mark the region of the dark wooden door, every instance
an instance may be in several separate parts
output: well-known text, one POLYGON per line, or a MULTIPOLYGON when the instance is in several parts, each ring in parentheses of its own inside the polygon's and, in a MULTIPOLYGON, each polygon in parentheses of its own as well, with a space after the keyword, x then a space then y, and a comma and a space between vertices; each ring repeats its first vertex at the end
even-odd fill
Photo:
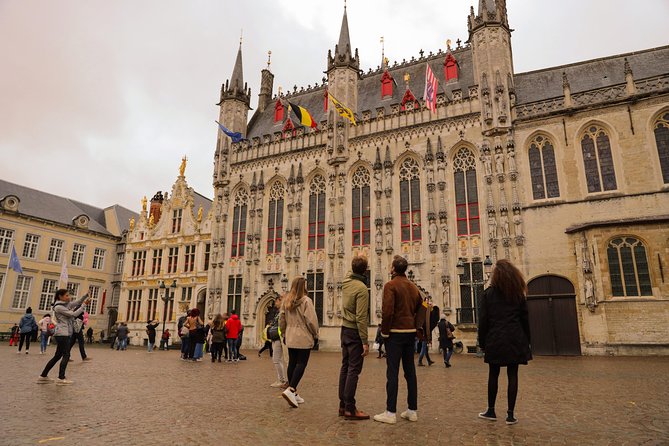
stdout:
POLYGON ((532 350, 535 355, 581 355, 578 319, 573 285, 566 279, 555 276, 543 276, 532 280, 528 285, 528 305, 532 350))

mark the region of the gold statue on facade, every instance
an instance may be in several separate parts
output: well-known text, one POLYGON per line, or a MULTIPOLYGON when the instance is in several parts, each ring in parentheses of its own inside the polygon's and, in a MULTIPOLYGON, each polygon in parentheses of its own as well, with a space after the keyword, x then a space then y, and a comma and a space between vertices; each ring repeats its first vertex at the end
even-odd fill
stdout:
POLYGON ((181 163, 179 169, 180 176, 184 177, 187 162, 187 158, 188 157, 184 156, 181 161, 181 163))
POLYGON ((135 219, 133 218, 132 217, 129 221, 129 228, 131 231, 134 230, 135 224, 135 219))
POLYGON ((141 201, 142 205, 142 211, 143 213, 146 212, 147 208, 147 198, 148 197, 144 196, 141 201))
POLYGON ((154 226, 154 214, 152 213, 149 218, 148 224, 150 229, 151 228, 154 226))
POLYGON ((202 220, 203 214, 203 207, 201 206, 200 205, 197 214, 197 221, 199 224, 202 220))

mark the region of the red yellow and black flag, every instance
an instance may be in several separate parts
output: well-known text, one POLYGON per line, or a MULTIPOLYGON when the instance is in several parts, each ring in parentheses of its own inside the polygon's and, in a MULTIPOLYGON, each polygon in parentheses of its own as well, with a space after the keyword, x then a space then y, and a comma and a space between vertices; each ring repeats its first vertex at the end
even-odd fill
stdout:
POLYGON ((317 124, 307 109, 298 105, 289 102, 289 106, 298 118, 303 126, 314 128, 317 128, 317 124))

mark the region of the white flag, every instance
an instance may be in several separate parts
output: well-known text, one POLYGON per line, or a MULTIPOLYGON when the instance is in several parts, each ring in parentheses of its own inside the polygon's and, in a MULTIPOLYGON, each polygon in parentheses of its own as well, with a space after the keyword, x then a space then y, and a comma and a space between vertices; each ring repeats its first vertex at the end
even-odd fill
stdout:
POLYGON ((62 265, 60 276, 60 282, 63 284, 63 288, 67 288, 68 280, 69 278, 67 270, 67 265, 65 252, 63 252, 62 265))

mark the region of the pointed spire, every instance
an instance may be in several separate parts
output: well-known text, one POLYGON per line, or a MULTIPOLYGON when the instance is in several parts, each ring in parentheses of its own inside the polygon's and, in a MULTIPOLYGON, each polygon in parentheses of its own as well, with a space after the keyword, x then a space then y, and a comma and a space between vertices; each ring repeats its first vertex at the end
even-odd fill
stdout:
POLYGON ((299 164, 298 171, 296 179, 297 184, 303 184, 304 180, 302 170, 302 163, 300 162, 299 164))
POLYGON ((433 154, 431 141, 429 137, 428 137, 427 141, 427 145, 425 159, 426 162, 431 162, 434 160, 434 156, 433 154))
POLYGON ((252 182, 250 188, 251 192, 255 192, 257 188, 257 181, 256 172, 253 173, 252 182))
POLYGON ((444 154, 443 150, 442 143, 440 136, 438 136, 437 142, 436 159, 439 161, 443 161, 444 159, 444 154))
POLYGON ((353 56, 350 39, 346 7, 345 5, 338 43, 335 47, 334 56, 333 58, 331 52, 328 53, 328 71, 334 67, 343 66, 347 66, 357 70, 359 69, 359 60, 357 48, 353 56))
POLYGON ((387 144, 386 149, 385 155, 384 166, 385 168, 390 169, 393 167, 393 164, 390 153, 390 149, 388 145, 387 144))
POLYGON ((351 48, 347 15, 346 8, 345 6, 342 22, 338 44, 336 48, 336 56, 346 56, 351 54, 351 48))
POLYGON ((288 180, 288 184, 291 185, 295 184, 295 172, 294 165, 291 164, 290 174, 288 180))
POLYGON ((260 190, 260 191, 264 190, 264 177, 263 172, 261 169, 258 185, 258 190, 260 190))
POLYGON ((230 89, 234 89, 237 88, 240 92, 243 86, 243 84, 242 53, 242 46, 241 41, 238 50, 235 63, 230 81, 230 89))
POLYGON ((375 162, 373 166, 373 168, 375 171, 379 171, 382 169, 383 165, 381 162, 380 149, 378 146, 376 149, 376 157, 375 162))
POLYGON ((242 42, 240 37, 240 42, 233 70, 231 78, 226 82, 221 92, 221 102, 226 99, 237 99, 250 106, 250 90, 244 82, 243 77, 242 50, 242 42))

